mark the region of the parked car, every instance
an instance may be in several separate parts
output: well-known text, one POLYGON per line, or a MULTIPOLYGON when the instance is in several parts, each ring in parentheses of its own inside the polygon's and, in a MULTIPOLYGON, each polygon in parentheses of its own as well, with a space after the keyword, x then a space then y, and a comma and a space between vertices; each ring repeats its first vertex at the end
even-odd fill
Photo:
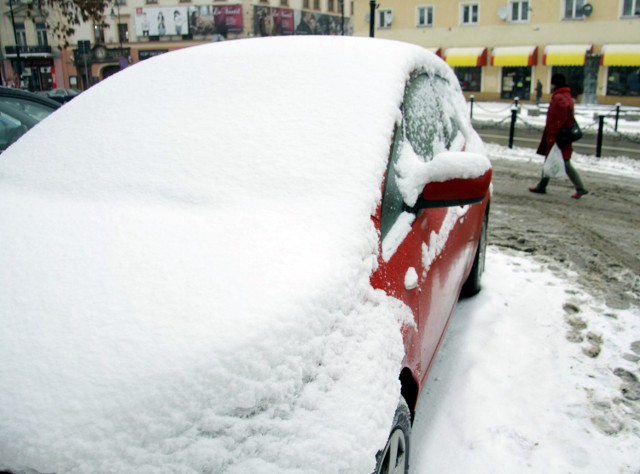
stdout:
POLYGON ((453 71, 438 57, 416 45, 365 38, 311 36, 266 38, 219 42, 172 52, 141 62, 97 85, 24 136, 0 159, 0 385, 0 470, 39 472, 317 472, 408 473, 411 423, 418 398, 460 293, 475 294, 481 287, 489 212, 491 169, 481 141, 470 125, 464 99, 453 71), (52 136, 66 145, 51 147, 52 136))
POLYGON ((12 88, 0 87, 0 153, 13 143, 37 123, 61 106, 56 102, 29 92, 12 88))
POLYGON ((50 90, 46 91, 43 91, 42 94, 51 99, 57 102, 61 103, 65 103, 71 100, 79 95, 82 92, 73 88, 58 88, 50 90))

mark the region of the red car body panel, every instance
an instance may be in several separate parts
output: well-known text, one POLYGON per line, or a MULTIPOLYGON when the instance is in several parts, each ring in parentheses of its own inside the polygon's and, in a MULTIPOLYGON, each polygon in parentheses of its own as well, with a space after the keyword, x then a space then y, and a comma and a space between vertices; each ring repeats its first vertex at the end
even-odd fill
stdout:
MULTIPOLYGON (((405 356, 402 369, 409 369, 418 388, 418 394, 424 384, 459 297, 461 289, 471 270, 480 239, 480 235, 489 200, 488 194, 481 202, 469 205, 465 214, 458 219, 450 230, 442 229, 449 210, 444 207, 419 210, 410 232, 387 262, 379 251, 378 268, 371 277, 371 284, 402 301, 413 311, 415 326, 405 325, 403 329, 405 356), (443 231, 448 233, 444 246, 426 269, 423 260, 423 246, 429 249, 432 233, 439 234, 443 231), (405 287, 405 276, 410 268, 414 268, 418 275, 418 286, 412 290, 405 287)), ((445 183, 429 183, 440 186, 439 195, 455 199, 455 190, 462 186, 471 186, 475 183, 462 180, 452 180, 445 183)), ((379 230, 381 208, 379 207, 373 220, 379 230)), ((490 170, 485 177, 490 181, 491 175, 490 170)))

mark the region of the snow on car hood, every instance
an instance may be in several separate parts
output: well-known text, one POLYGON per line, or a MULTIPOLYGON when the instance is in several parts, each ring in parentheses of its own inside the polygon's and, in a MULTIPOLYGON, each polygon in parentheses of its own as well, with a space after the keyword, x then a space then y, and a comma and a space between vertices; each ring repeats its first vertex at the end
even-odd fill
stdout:
POLYGON ((371 472, 376 451, 386 440, 399 394, 398 373, 404 353, 399 327, 408 310, 396 300, 370 287, 369 277, 376 264, 378 237, 370 217, 380 200, 380 186, 406 80, 416 67, 452 74, 439 59, 415 45, 363 39, 300 37, 224 42, 186 49, 144 61, 89 89, 42 122, 4 153, 0 162, 0 380, 0 467, 48 472, 371 472))

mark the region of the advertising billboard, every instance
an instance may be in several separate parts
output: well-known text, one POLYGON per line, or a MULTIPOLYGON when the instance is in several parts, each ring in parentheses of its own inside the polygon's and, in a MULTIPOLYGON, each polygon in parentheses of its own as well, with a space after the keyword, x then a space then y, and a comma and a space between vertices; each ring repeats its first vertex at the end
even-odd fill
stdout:
POLYGON ((160 36, 189 35, 188 12, 186 6, 175 6, 173 7, 140 7, 136 8, 135 21, 135 29, 137 37, 160 36))
MULTIPOLYGON (((284 8, 276 8, 260 6, 254 6, 254 35, 259 36, 309 35, 340 35, 342 32, 342 17, 339 15, 335 15, 312 12, 304 10, 296 10, 284 8)), ((344 21, 345 34, 350 35, 353 33, 353 27, 350 18, 346 17, 344 21)))

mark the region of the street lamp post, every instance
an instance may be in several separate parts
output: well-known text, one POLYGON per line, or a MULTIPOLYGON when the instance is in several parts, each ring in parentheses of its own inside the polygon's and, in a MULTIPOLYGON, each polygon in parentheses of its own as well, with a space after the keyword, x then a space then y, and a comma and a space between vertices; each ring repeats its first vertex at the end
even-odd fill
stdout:
POLYGON ((20 41, 19 43, 15 22, 12 0, 9 0, 10 12, 11 20, 14 32, 15 45, 16 51, 17 61, 16 66, 17 64, 17 69, 18 81, 17 87, 19 88, 21 87, 22 69, 22 63, 20 53, 20 41))
POLYGON ((374 31, 375 23, 375 17, 376 1, 374 0, 370 0, 370 27, 369 36, 373 38, 375 35, 374 31))

